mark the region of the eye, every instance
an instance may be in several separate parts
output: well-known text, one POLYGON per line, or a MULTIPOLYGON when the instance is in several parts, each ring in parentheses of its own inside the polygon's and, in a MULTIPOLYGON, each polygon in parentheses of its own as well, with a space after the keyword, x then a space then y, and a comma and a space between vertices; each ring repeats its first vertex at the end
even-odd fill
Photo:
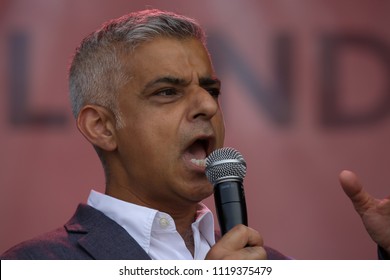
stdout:
POLYGON ((161 90, 156 93, 155 95, 158 96, 174 96, 178 94, 177 90, 173 88, 167 88, 162 90, 161 90))
POLYGON ((183 94, 183 93, 180 89, 173 87, 170 87, 166 88, 162 88, 158 90, 155 91, 151 96, 151 100, 161 104, 163 104, 175 102, 181 98, 183 94))

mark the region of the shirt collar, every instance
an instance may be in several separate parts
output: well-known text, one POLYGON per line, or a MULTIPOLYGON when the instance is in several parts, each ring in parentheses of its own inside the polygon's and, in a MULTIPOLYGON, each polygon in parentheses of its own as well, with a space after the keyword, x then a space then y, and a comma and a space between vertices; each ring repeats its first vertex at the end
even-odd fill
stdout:
POLYGON ((192 225, 192 227, 198 227, 200 232, 204 237, 211 247, 215 244, 214 220, 214 219, 213 215, 211 211, 207 206, 202 203, 199 203, 198 206, 197 214, 195 222, 192 225))
POLYGON ((89 195, 87 204, 104 213, 108 217, 115 221, 127 231, 147 253, 149 250, 151 229, 153 224, 154 219, 158 211, 153 209, 133 204, 92 190, 89 195))
MULTIPOLYGON (((152 231, 156 229, 156 223, 161 223, 161 216, 172 222, 174 222, 170 215, 156 210, 124 201, 96 191, 92 190, 89 195, 87 204, 104 213, 108 217, 115 221, 127 231, 148 254, 149 252, 152 231)), ((198 228, 200 233, 206 240, 211 247, 215 244, 214 225, 213 213, 204 204, 199 203, 195 222, 192 224, 192 228, 198 228)))

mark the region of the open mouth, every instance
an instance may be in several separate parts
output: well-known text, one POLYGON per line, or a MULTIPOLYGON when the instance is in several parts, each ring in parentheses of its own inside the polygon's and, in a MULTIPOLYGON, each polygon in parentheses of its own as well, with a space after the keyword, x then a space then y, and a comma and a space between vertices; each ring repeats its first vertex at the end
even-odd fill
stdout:
POLYGON ((212 151, 213 149, 213 142, 212 138, 208 137, 202 137, 197 139, 189 145, 185 152, 185 158, 191 162, 194 165, 203 169, 205 168, 206 158, 212 151))

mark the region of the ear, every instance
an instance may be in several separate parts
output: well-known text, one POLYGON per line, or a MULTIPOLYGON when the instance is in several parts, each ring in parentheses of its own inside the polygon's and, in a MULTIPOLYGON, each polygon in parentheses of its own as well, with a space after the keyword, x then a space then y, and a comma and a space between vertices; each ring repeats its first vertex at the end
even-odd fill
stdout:
POLYGON ((110 111, 103 107, 96 105, 85 105, 81 110, 78 116, 77 121, 77 126, 79 130, 90 143, 106 151, 114 151, 117 147, 116 136, 115 123, 115 119, 113 115, 110 111))

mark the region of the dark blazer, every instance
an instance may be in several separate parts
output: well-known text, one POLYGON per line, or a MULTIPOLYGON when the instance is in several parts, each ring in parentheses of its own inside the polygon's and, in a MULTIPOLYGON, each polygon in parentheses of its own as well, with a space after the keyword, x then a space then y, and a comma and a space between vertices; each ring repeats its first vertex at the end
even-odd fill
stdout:
MULTIPOLYGON (((21 243, 10 249, 1 255, 0 259, 39 259, 47 260, 51 259, 58 260, 96 259, 105 260, 150 260, 149 256, 131 236, 118 224, 99 211, 90 206, 80 203, 73 217, 62 227, 31 240, 21 243)), ((269 259, 289 259, 272 248, 266 247, 267 254, 269 259)))

